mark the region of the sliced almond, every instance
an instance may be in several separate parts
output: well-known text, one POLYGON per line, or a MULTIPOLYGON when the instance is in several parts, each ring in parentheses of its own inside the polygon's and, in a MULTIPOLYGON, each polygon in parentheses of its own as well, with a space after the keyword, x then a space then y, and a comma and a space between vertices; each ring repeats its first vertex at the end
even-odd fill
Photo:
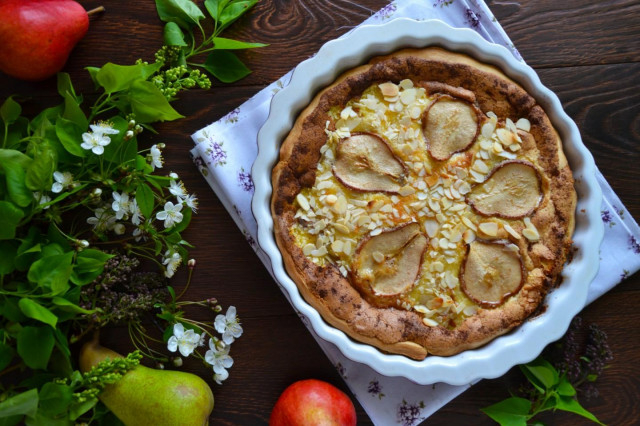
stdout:
POLYGON ((491 242, 476 240, 468 245, 467 252, 460 271, 460 277, 461 287, 465 294, 476 303, 481 306, 489 308, 496 307, 502 304, 508 297, 517 293, 523 284, 524 276, 522 262, 519 253, 509 249, 505 243, 499 242, 491 242))
POLYGON ((466 198, 467 203, 478 213, 485 216, 495 216, 512 219, 521 218, 530 214, 538 207, 542 197, 541 182, 537 171, 529 162, 515 160, 502 162, 496 166, 485 180, 473 188, 466 198))
POLYGON ((380 305, 390 304, 389 296, 396 296, 405 292, 411 288, 418 277, 422 262, 423 255, 427 247, 427 238, 422 233, 418 223, 413 222, 394 229, 385 231, 376 236, 365 238, 357 248, 352 267, 354 284, 358 287, 371 302, 380 305))
POLYGON ((366 133, 357 133, 341 141, 336 150, 337 157, 333 167, 333 173, 340 182, 351 189, 368 192, 381 192, 398 193, 402 185, 406 171, 404 164, 394 155, 390 147, 377 135, 366 133))
POLYGON ((383 96, 392 98, 399 95, 399 87, 395 84, 391 82, 386 82, 379 85, 378 86, 383 96))
POLYGON ((440 95, 426 108, 423 118, 423 131, 427 144, 429 152, 435 160, 445 160, 449 158, 455 153, 463 151, 470 147, 477 137, 480 129, 478 111, 471 103, 446 95, 440 95))

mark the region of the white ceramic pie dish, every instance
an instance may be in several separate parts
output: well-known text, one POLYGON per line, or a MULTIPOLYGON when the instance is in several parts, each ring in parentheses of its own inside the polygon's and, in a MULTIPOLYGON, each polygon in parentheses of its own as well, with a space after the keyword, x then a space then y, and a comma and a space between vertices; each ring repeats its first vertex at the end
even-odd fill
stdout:
POLYGON ((582 142, 577 126, 564 111, 556 95, 543 86, 534 70, 518 60, 504 47, 489 43, 471 29, 455 29, 438 20, 422 21, 397 19, 381 25, 361 26, 343 38, 326 43, 316 55, 296 66, 289 84, 274 96, 268 118, 258 134, 259 153, 252 170, 255 187, 252 209, 258 223, 258 243, 270 258, 274 275, 296 310, 306 317, 319 337, 335 344, 346 357, 369 366, 381 374, 389 376, 402 376, 420 384, 443 382, 455 385, 467 384, 479 379, 500 377, 515 365, 531 361, 550 343, 561 337, 567 329, 572 318, 585 306, 589 285, 599 269, 599 249, 605 229, 600 218, 601 190, 595 179, 595 164, 592 156, 582 142), (271 172, 279 157, 279 148, 300 112, 313 98, 318 91, 331 83, 346 70, 367 62, 370 58, 408 47, 424 47, 433 45, 468 54, 483 62, 495 65, 525 88, 545 110, 563 140, 565 152, 574 174, 578 196, 573 260, 563 269, 563 284, 547 295, 545 312, 526 321, 521 326, 481 347, 448 357, 430 356, 420 362, 403 356, 384 353, 372 346, 354 341, 343 332, 327 324, 316 310, 303 299, 296 285, 286 272, 281 254, 275 242, 270 206, 272 192, 271 172))

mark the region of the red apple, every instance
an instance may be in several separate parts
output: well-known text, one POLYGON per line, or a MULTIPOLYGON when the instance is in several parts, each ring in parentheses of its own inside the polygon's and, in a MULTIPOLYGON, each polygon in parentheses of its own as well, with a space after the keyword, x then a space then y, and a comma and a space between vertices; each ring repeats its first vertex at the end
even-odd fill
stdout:
POLYGON ((274 407, 270 417, 269 426, 275 426, 352 426, 356 425, 356 412, 353 404, 347 395, 329 383, 313 379, 309 379, 296 382, 286 388, 279 398, 274 407))
POLYGON ((35 81, 44 79, 53 75, 62 69, 71 51, 79 40, 86 34, 89 24, 88 14, 80 4, 71 0, 0 0, 0 70, 11 76, 21 79, 35 81))

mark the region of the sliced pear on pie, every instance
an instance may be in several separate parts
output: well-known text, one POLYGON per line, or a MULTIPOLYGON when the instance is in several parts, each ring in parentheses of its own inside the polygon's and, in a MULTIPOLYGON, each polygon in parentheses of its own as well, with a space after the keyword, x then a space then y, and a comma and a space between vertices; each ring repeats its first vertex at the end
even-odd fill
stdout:
POLYGON ((352 269, 355 284, 368 296, 394 296, 404 293, 412 287, 418 276, 422 262, 423 255, 427 247, 428 240, 422 233, 418 223, 414 222, 391 230, 385 231, 378 235, 367 238, 361 242, 356 252, 352 269))
POLYGON ((338 145, 336 151, 336 160, 333 167, 333 173, 342 184, 354 190, 369 192, 377 192, 398 193, 403 184, 406 169, 404 165, 394 154, 386 142, 376 135, 367 133, 356 133, 342 140, 338 145))
POLYGON ((423 133, 427 142, 428 150, 432 157, 437 160, 446 160, 454 154, 465 150, 471 146, 477 137, 479 129, 479 123, 478 110, 469 102, 447 95, 440 95, 426 108, 423 118, 423 133))
POLYGON ((524 277, 522 261, 515 245, 502 242, 492 242, 477 240, 468 245, 467 252, 460 271, 460 279, 461 287, 465 294, 476 303, 484 307, 496 307, 502 304, 508 297, 517 293, 523 284, 524 277))
POLYGON ((515 160, 503 162, 497 165, 483 182, 475 186, 466 197, 467 203, 478 213, 485 216, 495 216, 512 219, 522 218, 531 214, 540 203, 542 196, 540 178, 537 171, 533 165, 524 161, 515 160))

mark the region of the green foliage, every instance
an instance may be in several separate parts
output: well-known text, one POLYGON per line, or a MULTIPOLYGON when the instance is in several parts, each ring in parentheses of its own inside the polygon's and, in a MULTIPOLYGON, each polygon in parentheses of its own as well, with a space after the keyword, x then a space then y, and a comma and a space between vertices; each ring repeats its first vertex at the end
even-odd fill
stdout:
MULTIPOLYGON (((604 363, 612 359, 606 340, 606 335, 596 327, 591 328, 584 355, 579 354, 575 336, 582 320, 577 318, 563 339, 545 349, 543 355, 526 364, 519 366, 528 383, 517 392, 523 396, 513 396, 481 410, 502 426, 524 426, 539 413, 559 410, 577 414, 598 424, 603 424, 578 402, 578 390, 587 382, 590 386, 605 367, 604 363)), ((593 393, 593 388, 586 394, 593 393)))
MULTIPOLYGON (((91 331, 111 323, 126 323, 133 331, 133 345, 147 347, 140 320, 148 311, 171 312, 166 321, 188 323, 172 290, 167 291, 166 281, 187 258, 190 245, 181 235, 189 224, 196 206, 195 197, 188 195, 178 177, 160 174, 162 143, 142 150, 137 142, 141 132, 155 123, 184 117, 171 106, 179 92, 194 88, 208 89, 211 85, 206 69, 223 82, 235 81, 251 72, 229 51, 265 46, 220 37, 221 32, 254 5, 257 1, 207 1, 205 6, 209 14, 214 9, 213 25, 202 25, 208 17, 192 0, 156 0, 158 15, 164 23, 164 46, 158 50, 152 63, 139 60, 133 65, 107 64, 86 68, 96 90, 90 105, 75 89, 69 74, 59 73, 57 83, 59 103, 31 117, 23 116, 22 107, 14 95, 0 102, 0 376, 10 373, 19 377, 9 386, 0 380, 0 424, 63 425, 109 419, 108 411, 96 398, 105 385, 116 381, 139 362, 140 353, 104 363, 84 375, 77 371, 70 346, 91 331), (138 257, 154 261, 161 273, 132 273, 123 258, 138 262, 138 257), (211 54, 204 64, 195 59, 211 54), (163 302, 171 294, 167 309, 163 302), (206 35, 203 27, 214 29, 206 35)), ((144 356, 165 360, 166 356, 149 349, 144 356)), ((210 302, 187 302, 210 307, 210 302)))
MULTIPOLYGON (((204 5, 206 10, 213 21, 213 30, 212 34, 206 34, 201 23, 206 17, 197 5, 190 0, 156 0, 156 4, 159 18, 166 23, 164 30, 164 37, 165 45, 175 48, 170 53, 166 51, 161 53, 157 59, 162 60, 171 67, 184 66, 190 66, 202 68, 219 80, 225 83, 234 82, 246 76, 251 72, 242 62, 239 58, 230 52, 222 53, 223 50, 239 50, 263 47, 267 44, 246 42, 219 37, 224 30, 243 15, 256 4, 259 0, 205 0, 204 5), (205 62, 200 62, 197 58, 207 53, 205 62), (198 29, 200 34, 194 33, 194 29, 198 29)), ((164 94, 166 87, 160 87, 164 94)), ((192 79, 199 85, 198 79, 192 79)), ((176 96, 172 92, 168 97, 176 96)))

